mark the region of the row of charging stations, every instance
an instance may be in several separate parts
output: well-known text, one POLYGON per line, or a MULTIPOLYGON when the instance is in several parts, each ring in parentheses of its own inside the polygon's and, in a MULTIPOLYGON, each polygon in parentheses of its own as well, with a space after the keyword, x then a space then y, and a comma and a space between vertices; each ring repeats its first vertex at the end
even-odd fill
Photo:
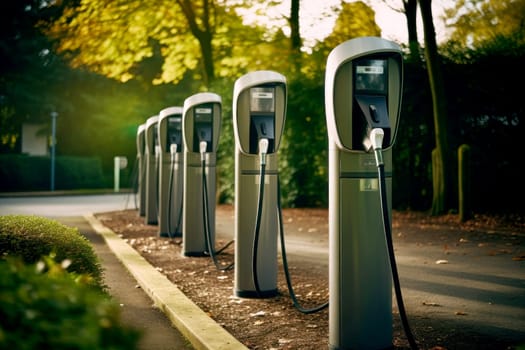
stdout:
MULTIPOLYGON (((396 43, 375 37, 363 37, 350 40, 337 46, 328 56, 325 80, 326 119, 329 139, 329 349, 381 349, 392 347, 392 281, 394 281, 400 314, 404 314, 389 235, 391 231, 392 151, 399 122, 403 73, 402 51, 396 43)), ((235 82, 233 96, 233 117, 235 140, 235 268, 234 294, 240 297, 271 297, 277 295, 277 233, 283 231, 280 210, 278 155, 286 114, 287 87, 285 77, 273 71, 255 71, 242 76, 235 82)), ((138 130, 137 145, 145 144, 144 155, 140 157, 145 174, 138 182, 146 184, 144 211, 147 223, 153 223, 158 218, 163 231, 174 232, 178 226, 172 226, 163 219, 172 208, 182 208, 182 216, 175 219, 182 222, 183 252, 184 256, 200 256, 212 253, 215 234, 215 178, 216 156, 221 118, 221 98, 213 93, 202 93, 187 98, 181 111, 180 107, 164 110, 157 116, 149 118, 138 130), (167 189, 169 171, 174 172, 177 185, 167 189), (155 177, 155 164, 160 164, 159 176, 155 177), (176 199, 166 205, 166 197, 176 199), (161 143, 155 148, 157 137, 161 143)))
POLYGON ((158 225, 160 237, 183 237, 183 255, 188 256, 203 256, 209 254, 209 241, 214 243, 215 211, 216 153, 219 138, 221 122, 221 107, 222 101, 219 95, 209 92, 192 95, 185 100, 183 107, 173 106, 161 110, 158 115, 149 117, 144 124, 139 125, 137 132, 137 148, 139 197, 139 215, 145 217, 145 224, 158 225), (199 194, 206 192, 206 199, 199 194))

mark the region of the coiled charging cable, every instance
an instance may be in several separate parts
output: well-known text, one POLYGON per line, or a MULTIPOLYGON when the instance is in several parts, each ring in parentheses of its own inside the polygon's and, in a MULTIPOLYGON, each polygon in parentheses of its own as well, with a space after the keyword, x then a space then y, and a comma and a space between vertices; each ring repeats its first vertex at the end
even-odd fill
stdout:
MULTIPOLYGON (((253 274, 253 280, 256 291, 259 296, 262 294, 258 283, 257 268, 258 245, 260 230, 260 225, 262 213, 262 204, 264 196, 265 179, 266 157, 268 150, 268 140, 263 138, 259 142, 260 166, 260 181, 258 201, 258 206, 255 229, 253 248, 252 266, 253 274)), ((328 302, 316 307, 308 309, 301 305, 296 297, 293 287, 287 261, 285 245, 284 233, 280 195, 280 182, 278 176, 277 191, 277 206, 279 226, 282 258, 283 262, 283 267, 290 296, 292 300, 294 307, 302 313, 307 314, 311 314, 323 310, 329 305, 328 302)))
POLYGON ((223 251, 234 242, 233 240, 226 244, 224 247, 217 251, 215 251, 214 245, 211 239, 211 233, 209 219, 209 211, 208 194, 206 172, 206 151, 207 145, 206 141, 202 141, 199 143, 199 147, 201 158, 202 182, 203 219, 205 239, 207 243, 208 251, 217 269, 223 271, 229 270, 233 268, 234 262, 228 265, 222 266, 218 260, 216 256, 223 251))
POLYGON ((170 170, 169 182, 168 199, 168 235, 170 238, 174 238, 180 230, 180 226, 182 214, 182 205, 180 205, 177 222, 175 229, 175 232, 171 231, 172 223, 173 189, 176 156, 178 147, 177 144, 170 144, 170 156, 171 161, 170 170))

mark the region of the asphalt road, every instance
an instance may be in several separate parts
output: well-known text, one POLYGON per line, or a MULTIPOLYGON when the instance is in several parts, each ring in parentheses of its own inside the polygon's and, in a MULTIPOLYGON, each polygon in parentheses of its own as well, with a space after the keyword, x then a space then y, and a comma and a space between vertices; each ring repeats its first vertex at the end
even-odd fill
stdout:
POLYGON ((16 214, 33 215, 37 215, 45 217, 62 217, 81 216, 85 214, 96 212, 103 212, 135 208, 134 195, 129 193, 104 194, 82 195, 55 195, 50 192, 47 194, 32 196, 16 196, 10 197, 5 195, 0 197, 0 215, 16 214))
MULTIPOLYGON (((454 329, 470 330, 474 333, 483 334, 521 344, 525 344, 525 261, 513 260, 514 254, 525 251, 521 246, 509 245, 508 233, 501 233, 502 241, 495 238, 489 243, 485 243, 483 238, 445 246, 439 239, 440 235, 430 231, 430 227, 423 229, 419 240, 402 240, 404 228, 393 229, 394 245, 404 304, 409 319, 418 319, 418 324, 428 324, 429 328, 441 323, 453 333, 454 329)), ((310 227, 304 227, 284 222, 284 229, 286 240, 286 249, 289 266, 306 265, 328 276, 328 259, 329 249, 328 224, 325 232, 312 231, 310 227)), ((231 215, 217 218, 217 234, 226 240, 232 239, 231 230, 234 224, 234 219, 231 215)), ((490 232, 491 236, 498 237, 499 232, 490 232)), ((525 232, 519 232, 520 237, 525 237, 525 232)))

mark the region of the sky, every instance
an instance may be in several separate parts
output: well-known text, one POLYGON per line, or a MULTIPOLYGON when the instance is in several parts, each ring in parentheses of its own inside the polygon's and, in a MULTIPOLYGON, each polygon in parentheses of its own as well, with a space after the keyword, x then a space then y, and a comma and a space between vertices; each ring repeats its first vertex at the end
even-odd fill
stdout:
MULTIPOLYGON (((336 18, 332 14, 330 8, 339 4, 341 0, 301 0, 300 7, 300 22, 301 34, 306 46, 312 46, 315 40, 321 40, 331 32, 336 18)), ((366 2, 376 12, 376 22, 381 29, 383 38, 400 43, 407 43, 408 39, 405 15, 394 10, 382 0, 367 0, 366 2)), ((277 18, 289 15, 290 4, 290 0, 283 0, 282 5, 275 9, 262 9, 263 16, 257 17, 250 13, 242 13, 246 24, 255 21, 262 23, 266 21, 268 17, 273 17, 277 18)), ((437 37, 437 41, 440 42, 445 39, 446 33, 443 20, 439 19, 445 6, 449 7, 454 0, 432 0, 432 6, 433 14, 437 37)), ((402 4, 401 0, 387 0, 387 3, 398 8, 402 8, 402 4)), ((418 32, 420 40, 423 39, 421 19, 418 12, 418 32)), ((283 20, 276 20, 279 26, 286 32, 286 22, 283 20)))

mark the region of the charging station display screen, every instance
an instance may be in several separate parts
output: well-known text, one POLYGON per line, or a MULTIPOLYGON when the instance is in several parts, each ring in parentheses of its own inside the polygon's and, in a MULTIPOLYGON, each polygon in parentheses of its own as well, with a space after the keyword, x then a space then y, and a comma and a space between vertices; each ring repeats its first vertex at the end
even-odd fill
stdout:
POLYGON ((169 152, 171 144, 177 144, 178 148, 177 148, 180 153, 180 148, 182 141, 182 119, 181 115, 176 117, 168 117, 167 140, 166 148, 166 152, 169 152))
POLYGON ((250 89, 250 112, 271 113, 275 113, 275 88, 271 87, 254 87, 250 89))
POLYGON ((364 59, 356 62, 354 66, 354 87, 356 93, 368 93, 387 94, 387 61, 384 59, 364 59))

